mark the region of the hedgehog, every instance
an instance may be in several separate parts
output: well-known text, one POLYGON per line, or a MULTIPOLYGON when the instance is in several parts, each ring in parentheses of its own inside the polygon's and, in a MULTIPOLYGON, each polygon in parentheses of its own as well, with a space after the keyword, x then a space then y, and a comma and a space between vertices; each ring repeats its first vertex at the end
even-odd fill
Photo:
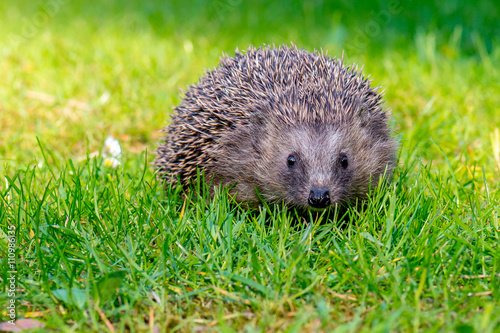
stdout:
POLYGON ((397 143, 392 136, 389 110, 383 108, 383 93, 355 66, 345 67, 342 59, 332 58, 322 51, 309 52, 292 45, 252 47, 241 53, 237 48, 233 57, 223 54, 217 67, 206 71, 197 83, 189 86, 182 101, 175 109, 165 135, 157 150, 156 166, 158 175, 168 183, 180 183, 184 188, 194 181, 201 172, 212 190, 218 186, 229 186, 231 195, 237 202, 256 207, 264 201, 271 204, 283 203, 288 207, 295 207, 305 210, 319 211, 336 206, 344 207, 364 201, 371 190, 381 181, 390 181, 396 164, 397 143))

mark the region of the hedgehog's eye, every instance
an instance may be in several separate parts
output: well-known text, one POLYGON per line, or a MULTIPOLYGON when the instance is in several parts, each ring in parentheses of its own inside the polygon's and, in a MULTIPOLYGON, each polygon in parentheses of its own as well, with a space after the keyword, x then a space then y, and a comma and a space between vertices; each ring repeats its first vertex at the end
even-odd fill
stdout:
POLYGON ((289 167, 293 167, 295 165, 296 161, 295 157, 292 155, 290 155, 287 160, 287 163, 289 167))
POLYGON ((348 164, 348 160, 347 156, 343 155, 341 155, 339 160, 340 164, 342 167, 342 168, 346 169, 347 168, 349 163, 348 164))

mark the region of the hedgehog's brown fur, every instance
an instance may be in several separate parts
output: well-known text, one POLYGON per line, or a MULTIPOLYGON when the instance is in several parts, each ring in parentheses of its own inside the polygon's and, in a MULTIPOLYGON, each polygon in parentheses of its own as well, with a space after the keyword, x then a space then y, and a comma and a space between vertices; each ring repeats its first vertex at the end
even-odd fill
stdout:
POLYGON ((252 204, 259 203, 258 191, 267 202, 284 202, 289 205, 305 208, 310 207, 312 191, 318 188, 329 195, 327 206, 346 203, 365 198, 371 186, 375 186, 381 176, 391 177, 395 164, 396 142, 391 138, 387 113, 381 106, 382 96, 356 68, 345 67, 341 61, 329 57, 320 51, 312 53, 292 47, 283 46, 279 48, 266 46, 256 49, 251 47, 244 54, 236 50, 235 57, 223 56, 218 67, 206 73, 199 82, 189 87, 183 100, 176 108, 163 143, 158 149, 156 163, 160 174, 165 180, 175 182, 179 178, 184 186, 197 177, 197 168, 205 172, 206 178, 216 184, 233 185, 238 201, 252 204), (338 162, 344 157, 349 163, 338 162), (287 163, 291 156, 294 162, 287 163))

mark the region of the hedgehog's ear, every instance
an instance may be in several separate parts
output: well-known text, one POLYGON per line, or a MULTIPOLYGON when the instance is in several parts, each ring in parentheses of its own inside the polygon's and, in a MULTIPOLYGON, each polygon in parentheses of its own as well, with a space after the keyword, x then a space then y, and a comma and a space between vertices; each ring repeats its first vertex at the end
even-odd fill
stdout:
POLYGON ((362 126, 366 126, 370 121, 371 114, 369 108, 367 104, 362 102, 358 102, 356 106, 356 110, 355 113, 357 118, 360 119, 361 123, 362 126))
POLYGON ((251 116, 250 120, 250 124, 257 127, 258 128, 264 128, 266 124, 269 120, 269 118, 266 118, 262 112, 256 112, 251 116))

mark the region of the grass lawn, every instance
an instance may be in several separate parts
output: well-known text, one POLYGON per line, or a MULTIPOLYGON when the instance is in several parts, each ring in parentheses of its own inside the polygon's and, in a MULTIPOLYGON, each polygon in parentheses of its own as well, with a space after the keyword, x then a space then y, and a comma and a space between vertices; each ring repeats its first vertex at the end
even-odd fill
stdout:
POLYGON ((21 0, 0 2, 0 323, 11 320, 9 306, 14 299, 16 319, 34 319, 46 325, 40 331, 112 332, 241 331, 246 332, 401 331, 500 332, 500 25, 500 6, 492 1, 457 3, 363 1, 352 3, 220 0, 209 2, 187 0, 180 3, 127 1, 21 0), (166 193, 155 177, 151 162, 173 106, 183 97, 179 90, 196 81, 205 68, 215 67, 222 52, 233 54, 236 47, 291 42, 309 50, 324 48, 332 55, 344 56, 345 64, 359 63, 386 91, 386 105, 392 109, 395 132, 400 141, 399 162, 392 185, 374 192, 365 211, 350 210, 346 228, 326 219, 295 224, 285 209, 271 206, 250 213, 231 204, 223 192, 211 200, 181 196, 178 188, 166 193), (99 153, 108 134, 117 137, 123 149, 122 165, 113 170, 99 153), (9 244, 17 251, 9 256, 9 244))

